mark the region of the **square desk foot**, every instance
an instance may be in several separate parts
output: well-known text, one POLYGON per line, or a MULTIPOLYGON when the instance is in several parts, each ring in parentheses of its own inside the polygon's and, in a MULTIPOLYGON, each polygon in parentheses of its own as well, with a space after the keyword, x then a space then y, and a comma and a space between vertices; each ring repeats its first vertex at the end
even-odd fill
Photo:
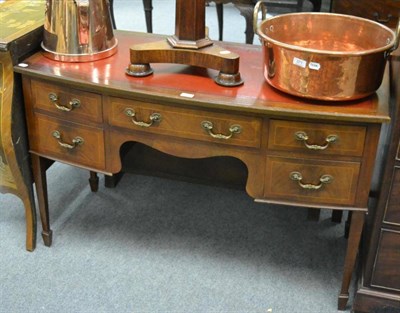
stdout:
POLYGON ((42 235, 43 241, 44 242, 45 246, 50 247, 52 243, 52 230, 48 230, 50 231, 42 231, 42 235))
POLYGON ((345 310, 349 299, 349 295, 348 293, 346 294, 340 294, 338 298, 338 310, 343 311, 345 310))

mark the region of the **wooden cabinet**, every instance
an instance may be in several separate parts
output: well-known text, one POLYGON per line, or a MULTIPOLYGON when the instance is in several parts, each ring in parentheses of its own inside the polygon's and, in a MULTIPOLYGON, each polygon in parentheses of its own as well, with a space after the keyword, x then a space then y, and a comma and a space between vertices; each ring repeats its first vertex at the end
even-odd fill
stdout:
POLYGON ((397 50, 396 54, 391 57, 390 67, 391 73, 391 98, 393 114, 388 141, 388 147, 383 159, 384 169, 380 185, 379 196, 376 203, 371 201, 371 211, 365 232, 362 266, 362 276, 355 298, 353 308, 355 313, 384 312, 400 312, 400 153, 400 60, 397 50))
POLYGON ((339 309, 345 309, 348 298, 348 289, 357 253, 368 202, 368 197, 381 126, 390 120, 388 109, 388 85, 386 79, 376 95, 349 103, 320 103, 288 96, 270 87, 263 78, 261 47, 224 43, 226 49, 241 55, 241 72, 246 84, 239 87, 224 87, 214 83, 212 70, 200 71, 196 68, 177 64, 154 64, 155 74, 149 77, 134 78, 125 74, 130 44, 165 38, 157 35, 123 32, 115 32, 119 42, 119 53, 100 61, 75 64, 50 61, 38 53, 25 60, 26 67, 16 66, 14 70, 22 74, 32 159, 40 210, 47 238, 46 245, 51 245, 51 231, 49 225, 45 167, 44 162, 49 159, 107 174, 118 173, 121 169, 121 149, 127 142, 138 142, 170 155, 187 158, 232 157, 241 160, 247 169, 246 192, 257 201, 338 210, 351 210, 353 215, 343 273, 343 282, 338 300, 339 309))
POLYGON ((400 9, 400 1, 396 0, 332 0, 332 11, 336 13, 350 14, 377 21, 389 27, 394 28, 396 27, 398 21, 400 9))
POLYGON ((10 193, 19 197, 22 201, 25 208, 26 232, 26 249, 30 251, 35 250, 36 240, 36 216, 32 185, 32 178, 28 154, 28 146, 26 132, 20 76, 14 74, 13 67, 28 55, 39 49, 43 31, 45 1, 41 0, 35 1, 0 1, 0 118, 0 193, 10 193))

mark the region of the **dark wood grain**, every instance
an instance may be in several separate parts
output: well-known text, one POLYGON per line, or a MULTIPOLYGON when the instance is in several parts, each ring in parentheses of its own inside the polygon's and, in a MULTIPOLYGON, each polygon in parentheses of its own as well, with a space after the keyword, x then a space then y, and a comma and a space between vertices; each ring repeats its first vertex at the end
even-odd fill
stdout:
POLYGON ((44 1, 12 1, 6 0, 0 2, 0 10, 1 14, 0 25, 0 120, 0 193, 10 193, 16 195, 22 200, 25 211, 26 247, 27 251, 34 251, 36 244, 36 214, 34 196, 32 186, 32 179, 30 161, 28 153, 28 147, 22 95, 21 81, 19 76, 14 74, 13 68, 21 59, 38 50, 42 36, 44 15, 44 1))
POLYGON ((376 164, 383 168, 383 174, 380 178, 377 201, 371 201, 368 218, 364 232, 364 241, 362 255, 362 278, 356 292, 353 307, 355 313, 379 312, 383 307, 389 312, 400 312, 400 306, 400 254, 400 199, 399 195, 400 185, 400 160, 399 156, 400 134, 400 51, 396 50, 390 59, 391 95, 390 107, 392 119, 385 142, 387 146, 381 153, 383 156, 381 164, 376 164))
POLYGON ((332 0, 332 11, 336 13, 341 13, 354 15, 362 17, 380 22, 389 27, 394 28, 396 27, 398 21, 400 5, 400 2, 395 0, 381 0, 377 1, 371 0, 332 0))
POLYGON ((129 52, 130 45, 165 39, 166 37, 152 34, 116 31, 116 36, 119 41, 118 51, 114 56, 94 62, 80 63, 62 63, 50 60, 38 53, 24 61, 29 67, 15 67, 15 71, 28 74, 34 77, 49 79, 54 83, 61 82, 75 88, 85 84, 85 89, 107 94, 112 93, 122 96, 134 96, 139 99, 144 99, 153 101, 166 100, 178 105, 214 108, 220 108, 224 110, 268 114, 275 116, 281 115, 295 117, 300 116, 325 120, 380 123, 389 121, 386 100, 388 96, 388 79, 384 80, 383 87, 376 94, 361 100, 338 103, 315 101, 289 96, 270 87, 263 78, 263 62, 261 52, 262 47, 229 43, 218 43, 223 47, 241 56, 240 72, 246 84, 233 88, 220 86, 214 83, 211 78, 217 75, 217 71, 176 64, 154 64, 155 75, 141 78, 130 77, 124 73, 130 61, 129 52), (182 97, 182 93, 193 94, 193 98, 182 97))
POLYGON ((133 43, 143 43, 164 37, 138 33, 116 32, 120 43, 118 54, 100 61, 76 64, 55 62, 38 53, 24 61, 29 67, 15 67, 23 76, 31 152, 34 156, 35 178, 40 182, 38 194, 42 194, 39 204, 44 227, 49 232, 45 178, 43 160, 49 159, 107 174, 119 173, 122 169, 121 152, 126 144, 139 143, 175 157, 193 159, 220 157, 232 157, 240 160, 247 169, 246 192, 257 201, 284 204, 300 207, 325 208, 354 211, 345 261, 342 287, 338 303, 339 309, 345 309, 348 298, 348 290, 358 249, 365 214, 368 208, 369 192, 380 133, 381 124, 389 121, 387 78, 376 94, 361 100, 349 102, 333 102, 311 101, 288 96, 266 85, 263 76, 261 47, 236 44, 224 44, 224 48, 239 54, 243 61, 240 66, 248 80, 243 86, 230 88, 217 85, 211 80, 212 71, 184 65, 170 64, 159 64, 153 77, 134 78, 124 74, 129 59, 129 46, 133 43), (82 115, 71 115, 54 112, 53 107, 41 102, 53 88, 62 95, 71 92, 74 96, 88 98, 89 107, 99 107, 92 114, 98 117, 91 122, 82 115), (293 141, 293 128, 308 131, 314 143, 323 142, 330 133, 339 134, 338 145, 321 150, 311 151, 302 144, 293 141), (76 135, 86 140, 82 145, 65 150, 51 134, 55 130, 61 131, 63 142, 70 143, 76 135), (320 176, 330 174, 334 180, 320 188, 311 188, 306 184, 318 185, 320 176), (304 177, 303 186, 289 178, 292 171, 300 171, 304 177), (212 130, 201 127, 203 121, 213 122, 212 130), (43 96, 35 91, 33 86, 45 86, 43 96), (240 125, 240 131, 229 130, 234 125, 240 125), (160 114, 155 122, 150 119, 153 114, 160 114), (103 116, 99 119, 96 112, 102 112, 103 116), (126 115, 127 109, 136 113, 126 115))

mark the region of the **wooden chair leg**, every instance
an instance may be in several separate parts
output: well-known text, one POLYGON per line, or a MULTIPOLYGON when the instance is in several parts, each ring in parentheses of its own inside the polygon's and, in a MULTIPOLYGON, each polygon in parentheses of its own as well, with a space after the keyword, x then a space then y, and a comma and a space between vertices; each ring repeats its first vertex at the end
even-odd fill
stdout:
POLYGON ((45 245, 50 247, 52 243, 52 231, 50 228, 49 216, 48 203, 47 184, 46 171, 47 168, 46 163, 46 159, 36 155, 32 154, 31 156, 32 162, 32 166, 36 191, 38 199, 38 203, 40 215, 42 226, 42 237, 45 245))
POLYGON ((254 37, 253 22, 253 12, 254 6, 252 5, 247 5, 235 4, 235 6, 239 11, 241 15, 245 18, 246 24, 245 34, 246 36, 246 43, 248 44, 252 44, 253 42, 254 37))
POLYGON ((154 32, 153 31, 152 26, 152 11, 153 9, 152 4, 152 0, 143 0, 143 4, 145 15, 147 32, 150 33, 154 32))
POLYGON ((347 238, 349 238, 349 234, 350 228, 352 217, 352 211, 350 211, 349 213, 348 211, 348 216, 346 221, 345 224, 345 233, 344 237, 347 238))
POLYGON ((319 221, 320 217, 321 210, 320 209, 308 208, 307 220, 312 221, 319 221))
POLYGON ((321 11, 322 1, 323 0, 309 0, 313 5, 313 12, 319 12, 321 11))
POLYGON ((97 192, 98 190, 99 183, 99 179, 97 173, 93 171, 90 171, 90 176, 89 181, 90 187, 92 192, 97 192))
POLYGON ((218 23, 219 31, 219 41, 222 41, 223 39, 223 4, 221 3, 216 3, 216 7, 218 23))
POLYGON ((305 0, 298 0, 297 3, 296 11, 299 12, 303 11, 302 10, 303 5, 304 1, 305 0))
POLYGON ((333 210, 332 212, 331 221, 335 223, 341 223, 343 214, 343 211, 341 210, 333 210))
POLYGON ((113 4, 114 6, 114 0, 110 0, 109 3, 110 3, 109 10, 110 10, 111 22, 113 29, 116 29, 116 25, 114 13, 114 9, 113 4))
POLYGON ((349 297, 349 292, 348 292, 352 274, 355 266, 356 258, 358 253, 362 230, 363 228, 365 216, 365 212, 359 211, 354 211, 352 214, 352 219, 351 223, 345 260, 343 276, 341 290, 338 299, 338 310, 345 310, 349 297))

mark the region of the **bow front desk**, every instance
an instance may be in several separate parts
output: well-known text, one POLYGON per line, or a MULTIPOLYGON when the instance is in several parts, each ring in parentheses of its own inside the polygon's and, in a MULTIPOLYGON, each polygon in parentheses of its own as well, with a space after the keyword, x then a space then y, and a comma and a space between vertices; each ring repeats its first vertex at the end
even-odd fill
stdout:
POLYGON ((177 64, 152 64, 155 74, 142 78, 135 78, 124 74, 129 62, 129 47, 134 44, 163 40, 161 35, 117 31, 116 36, 119 42, 118 52, 113 56, 99 61, 83 63, 63 63, 47 59, 39 52, 15 67, 15 71, 22 74, 29 141, 45 241, 48 246, 51 242, 48 212, 45 161, 50 159, 104 174, 118 173, 121 169, 120 147, 127 142, 139 142, 170 155, 188 158, 200 158, 227 156, 239 159, 246 165, 248 172, 246 192, 257 201, 303 207, 353 211, 344 266, 343 281, 339 297, 339 309, 345 309, 348 298, 348 289, 355 262, 367 207, 369 192, 382 123, 389 122, 388 85, 386 79, 376 94, 365 99, 342 103, 330 103, 296 98, 274 90, 264 80, 261 47, 241 44, 219 43, 227 49, 240 55, 240 72, 245 82, 242 86, 230 88, 217 85, 212 78, 218 73, 213 70, 177 64))

